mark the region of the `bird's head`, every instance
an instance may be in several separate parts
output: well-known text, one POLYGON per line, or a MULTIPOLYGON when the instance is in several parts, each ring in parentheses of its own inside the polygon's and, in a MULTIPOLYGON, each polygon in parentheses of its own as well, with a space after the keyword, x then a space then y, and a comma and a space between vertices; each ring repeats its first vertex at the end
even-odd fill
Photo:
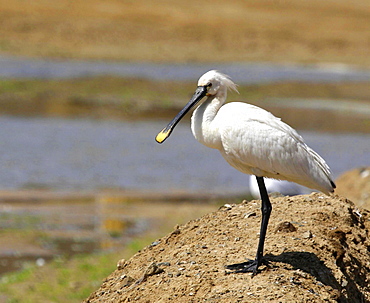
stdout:
POLYGON ((201 76, 198 82, 198 86, 195 92, 190 100, 180 112, 176 116, 156 137, 156 141, 159 143, 163 143, 170 135, 172 131, 179 121, 184 117, 187 112, 202 100, 206 96, 210 97, 226 95, 227 89, 233 90, 237 92, 236 84, 233 83, 229 77, 215 70, 211 70, 201 76))
POLYGON ((216 95, 219 91, 224 91, 228 89, 238 92, 237 90, 237 86, 230 78, 230 77, 224 74, 219 72, 216 70, 211 70, 206 73, 199 78, 198 83, 198 87, 204 87, 207 91, 206 95, 208 96, 212 96, 216 95))

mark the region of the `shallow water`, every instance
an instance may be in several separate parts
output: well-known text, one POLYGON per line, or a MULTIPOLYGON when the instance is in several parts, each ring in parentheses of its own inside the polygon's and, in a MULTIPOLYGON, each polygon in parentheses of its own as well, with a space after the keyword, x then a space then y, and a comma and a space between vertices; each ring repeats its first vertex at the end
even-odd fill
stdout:
MULTIPOLYGON (((180 123, 170 138, 161 146, 154 141, 155 136, 169 121, 144 121, 128 122, 60 119, 0 117, 0 144, 1 148, 0 159, 0 189, 44 188, 62 190, 94 190, 115 188, 167 192, 175 191, 194 192, 237 193, 245 192, 248 182, 247 177, 229 166, 223 159, 217 150, 213 150, 201 145, 193 138, 188 123, 180 123)), ((307 143, 326 159, 333 172, 335 177, 345 171, 359 166, 370 165, 370 136, 365 134, 342 134, 301 132, 307 143)))
POLYGON ((91 76, 112 75, 125 77, 144 78, 154 80, 176 80, 180 81, 189 80, 194 81, 205 72, 212 69, 217 69, 231 76, 238 84, 247 84, 280 81, 332 82, 345 81, 369 81, 370 77, 370 70, 364 70, 341 64, 302 65, 288 64, 255 63, 201 64, 162 64, 94 61, 37 59, 7 56, 0 56, 0 77, 13 78, 41 78, 45 79, 56 78, 87 77, 91 76))

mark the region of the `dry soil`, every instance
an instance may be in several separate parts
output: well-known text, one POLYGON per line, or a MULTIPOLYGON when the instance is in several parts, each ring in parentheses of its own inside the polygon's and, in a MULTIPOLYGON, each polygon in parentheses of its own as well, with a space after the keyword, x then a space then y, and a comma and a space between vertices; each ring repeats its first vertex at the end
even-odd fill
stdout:
POLYGON ((136 1, 128 0, 57 0, 35 0, 31 1, 17 0, 0 0, 0 54, 47 57, 94 59, 106 59, 154 62, 233 62, 260 61, 314 63, 326 62, 354 64, 361 67, 370 67, 370 8, 368 0, 305 1, 299 0, 236 0, 232 1, 208 0, 155 1, 149 0, 136 1))
POLYGON ((253 258, 256 250, 261 217, 260 210, 260 201, 244 201, 239 204, 225 205, 218 210, 181 226, 176 226, 172 233, 154 242, 128 260, 120 260, 115 271, 107 277, 99 289, 83 302, 87 303, 108 302, 296 302, 370 302, 370 269, 369 212, 356 206, 348 200, 337 195, 327 196, 317 193, 303 196, 271 198, 273 209, 265 246, 266 259, 270 262, 267 267, 261 267, 261 271, 254 277, 249 274, 228 274, 224 266, 228 264, 242 262, 247 258, 253 258))

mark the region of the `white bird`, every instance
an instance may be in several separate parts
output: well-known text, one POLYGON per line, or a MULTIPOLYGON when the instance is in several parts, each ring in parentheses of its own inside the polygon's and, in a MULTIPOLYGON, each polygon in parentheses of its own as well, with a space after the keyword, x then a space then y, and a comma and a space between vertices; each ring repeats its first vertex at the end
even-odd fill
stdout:
POLYGON ((318 190, 326 194, 334 191, 335 185, 332 179, 330 169, 324 160, 315 152, 305 144, 301 136, 292 128, 265 110, 249 104, 240 102, 233 102, 223 105, 226 100, 228 88, 237 92, 236 86, 229 77, 215 70, 211 70, 200 77, 196 91, 188 103, 176 116, 156 137, 157 143, 163 143, 184 115, 205 97, 205 101, 197 107, 192 116, 191 127, 194 137, 201 143, 210 148, 218 149, 227 162, 236 169, 247 174, 255 175, 258 183, 262 202, 261 208, 262 214, 262 219, 256 259, 241 263, 229 265, 225 267, 235 273, 244 272, 252 272, 254 276, 262 263, 267 263, 263 257, 264 243, 269 219, 272 208, 266 189, 263 177, 291 181, 310 188, 318 190))
MULTIPOLYGON (((302 186, 296 183, 290 182, 283 180, 278 180, 269 178, 265 178, 264 180, 267 192, 270 193, 274 193, 276 192, 286 196, 292 196, 296 195, 307 194, 311 192, 308 188, 302 186)), ((260 199, 260 193, 258 185, 255 178, 250 177, 249 182, 249 190, 252 197, 256 199, 260 199)))

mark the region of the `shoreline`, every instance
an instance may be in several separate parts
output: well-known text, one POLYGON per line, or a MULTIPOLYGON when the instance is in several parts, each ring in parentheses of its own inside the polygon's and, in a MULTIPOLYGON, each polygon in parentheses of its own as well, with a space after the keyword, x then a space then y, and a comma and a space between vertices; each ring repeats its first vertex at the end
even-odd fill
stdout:
MULTIPOLYGON (((0 79, 0 110, 3 116, 80 119, 130 121, 161 119, 172 118, 184 105, 195 88, 195 81, 153 81, 141 79, 124 78, 105 76, 103 77, 88 77, 76 79, 50 79, 46 80, 34 79, 0 79)), ((311 83, 287 81, 274 83, 239 85, 239 94, 231 93, 229 97, 229 101, 241 101, 253 104, 272 112, 275 116, 279 116, 287 123, 298 129, 304 130, 370 133, 369 113, 370 87, 369 82, 311 83), (314 125, 309 121, 317 121, 317 115, 320 115, 325 126, 314 125), (303 120, 297 117, 304 111, 303 120)))
POLYGON ((101 200, 118 201, 124 201, 124 203, 139 202, 147 201, 156 202, 176 203, 180 201, 203 203, 208 203, 215 200, 226 199, 224 198, 231 199, 241 197, 240 193, 234 195, 234 196, 229 193, 224 194, 220 193, 190 192, 180 191, 166 192, 143 190, 93 190, 89 191, 85 190, 80 191, 70 190, 39 190, 35 189, 33 190, 16 189, 12 190, 0 190, 0 203, 10 205, 13 203, 19 204, 32 202, 39 205, 44 204, 64 202, 62 203, 72 203, 78 201, 78 203, 90 203, 101 200))

